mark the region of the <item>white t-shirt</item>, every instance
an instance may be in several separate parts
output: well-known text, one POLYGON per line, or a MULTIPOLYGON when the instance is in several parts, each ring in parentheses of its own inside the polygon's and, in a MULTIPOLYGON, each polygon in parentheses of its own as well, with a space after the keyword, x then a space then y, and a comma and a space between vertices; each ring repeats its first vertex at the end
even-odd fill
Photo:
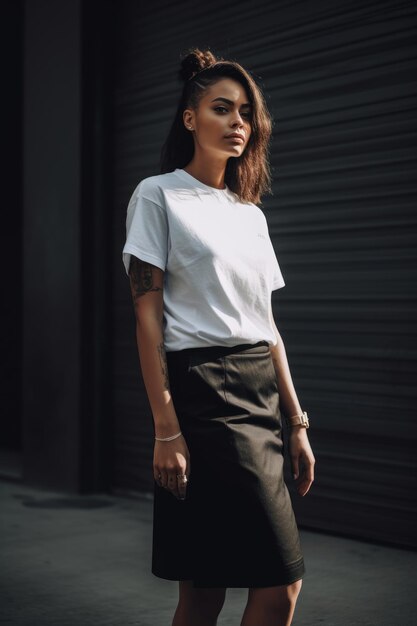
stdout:
POLYGON ((128 275, 131 254, 164 270, 164 344, 167 352, 188 348, 215 345, 232 346, 243 343, 255 343, 263 339, 274 346, 277 342, 269 315, 271 291, 283 287, 285 283, 269 235, 267 222, 263 211, 253 203, 241 203, 237 195, 228 188, 218 189, 204 184, 184 170, 177 168, 172 172, 144 178, 134 191, 127 208, 126 239, 122 254, 124 266, 128 275))

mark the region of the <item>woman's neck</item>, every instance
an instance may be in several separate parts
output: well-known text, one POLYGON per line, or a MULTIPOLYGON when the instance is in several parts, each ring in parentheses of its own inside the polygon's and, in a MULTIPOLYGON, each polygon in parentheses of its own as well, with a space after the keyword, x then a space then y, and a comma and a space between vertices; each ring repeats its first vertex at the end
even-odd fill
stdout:
POLYGON ((226 167, 224 162, 218 163, 210 163, 210 164, 198 162, 193 159, 183 169, 189 174, 206 185, 219 189, 225 189, 225 171, 226 167))

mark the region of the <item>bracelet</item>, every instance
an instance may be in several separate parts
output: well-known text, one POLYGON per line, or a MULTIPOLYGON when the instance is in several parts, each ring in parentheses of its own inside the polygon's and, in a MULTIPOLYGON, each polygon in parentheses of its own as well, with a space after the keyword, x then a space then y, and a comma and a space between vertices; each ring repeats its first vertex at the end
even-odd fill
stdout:
POLYGON ((162 438, 156 437, 154 438, 158 441, 170 441, 178 437, 182 434, 181 430, 178 434, 166 438, 162 438))

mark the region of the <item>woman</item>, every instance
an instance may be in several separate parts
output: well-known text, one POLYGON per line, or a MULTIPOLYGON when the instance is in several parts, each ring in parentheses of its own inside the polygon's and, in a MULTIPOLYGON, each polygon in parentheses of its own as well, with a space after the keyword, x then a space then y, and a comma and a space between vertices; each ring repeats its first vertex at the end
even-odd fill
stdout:
POLYGON ((136 319, 136 333, 141 369, 152 412, 155 434, 153 468, 155 484, 154 501, 152 572, 158 577, 179 581, 179 600, 172 624, 176 626, 215 626, 229 587, 248 587, 248 601, 240 626, 290 625, 305 569, 296 522, 283 475, 283 448, 281 408, 288 418, 290 455, 299 495, 305 496, 313 481, 314 458, 306 432, 308 417, 302 410, 293 385, 283 343, 273 319, 270 292, 285 285, 270 239, 265 215, 257 205, 262 194, 271 189, 267 153, 272 124, 260 89, 247 71, 237 63, 216 59, 210 51, 190 50, 183 60, 180 72, 184 85, 176 115, 162 153, 161 174, 143 179, 132 194, 127 213, 127 237, 122 256, 130 280, 136 319))

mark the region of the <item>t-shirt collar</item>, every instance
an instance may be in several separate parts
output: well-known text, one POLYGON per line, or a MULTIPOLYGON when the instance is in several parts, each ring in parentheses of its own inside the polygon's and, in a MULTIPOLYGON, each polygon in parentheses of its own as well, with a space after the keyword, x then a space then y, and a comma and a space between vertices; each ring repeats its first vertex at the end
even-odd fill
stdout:
POLYGON ((205 184, 196 178, 191 175, 183 169, 177 167, 174 171, 179 177, 195 186, 199 187, 207 191, 209 191, 218 196, 230 195, 232 193, 226 183, 224 189, 219 189, 205 184))

